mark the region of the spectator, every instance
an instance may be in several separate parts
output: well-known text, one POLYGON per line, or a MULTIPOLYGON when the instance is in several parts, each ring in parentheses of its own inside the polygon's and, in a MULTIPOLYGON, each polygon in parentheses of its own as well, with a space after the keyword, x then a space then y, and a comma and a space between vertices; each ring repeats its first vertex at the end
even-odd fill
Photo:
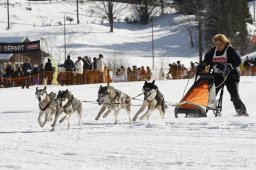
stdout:
POLYGON ((169 64, 169 70, 167 74, 166 79, 173 79, 173 68, 172 64, 169 64))
POLYGON ((79 56, 76 62, 75 63, 76 73, 81 74, 83 74, 83 66, 84 64, 81 57, 79 56))
POLYGON ((127 69, 127 81, 132 81, 132 70, 129 66, 127 69))
POLYGON ((151 68, 150 70, 149 66, 146 67, 147 73, 147 80, 150 80, 152 75, 151 68))
POLYGON ((70 59, 70 55, 68 55, 67 58, 64 63, 64 67, 66 71, 74 71, 75 70, 75 66, 74 62, 70 59))
POLYGON ((37 64, 36 63, 33 67, 32 72, 31 70, 32 79, 32 83, 33 85, 38 84, 36 85, 40 84, 40 81, 39 68, 37 64))
POLYGON ((132 66, 132 78, 131 76, 132 81, 137 81, 137 66, 133 65, 135 66, 132 66))
POLYGON ((5 78, 11 77, 14 71, 14 69, 8 61, 5 68, 5 74, 2 76, 5 78))
POLYGON ((30 63, 30 59, 28 56, 25 61, 25 63, 23 63, 22 68, 23 73, 25 77, 22 87, 23 89, 26 85, 26 88, 30 88, 29 87, 31 83, 30 79, 31 79, 30 75, 31 76, 32 67, 30 63))
POLYGON ((142 80, 146 80, 147 76, 147 72, 144 67, 145 66, 142 66, 140 71, 141 79, 142 80))
POLYGON ((28 56, 22 66, 22 69, 24 76, 29 76, 32 70, 32 67, 30 63, 30 59, 28 56))
POLYGON ((252 59, 251 61, 247 55, 245 62, 244 60, 243 64, 244 70, 246 76, 251 76, 251 68, 254 64, 252 59))
POLYGON ((126 71, 124 67, 122 65, 120 68, 120 75, 122 76, 126 76, 126 71))
POLYGON ((137 69, 137 80, 139 81, 143 80, 141 78, 141 68, 139 66, 137 69))
POLYGON ((116 72, 116 76, 120 76, 121 74, 121 69, 119 67, 116 72))
POLYGON ((19 78, 23 77, 23 73, 20 67, 17 67, 13 74, 12 75, 13 78, 16 78, 14 79, 13 80, 13 84, 14 82, 13 86, 19 86, 23 84, 21 83, 25 80, 19 78))
POLYGON ((106 65, 102 54, 99 54, 99 57, 97 61, 97 70, 103 72, 104 70, 104 68, 106 65))
POLYGON ((120 71, 121 69, 120 74, 122 78, 122 81, 127 81, 126 71, 124 67, 122 65, 121 67, 120 71))
POLYGON ((243 62, 244 67, 250 67, 251 65, 251 61, 250 61, 248 56, 246 56, 246 60, 243 62))
POLYGON ((184 78, 188 78, 188 70, 184 65, 183 63, 181 66, 181 78, 184 79, 184 78))
POLYGON ((181 79, 182 77, 182 67, 180 61, 177 61, 177 65, 175 66, 177 66, 176 71, 176 77, 177 79, 181 79))
POLYGON ((87 56, 86 55, 83 59, 83 69, 84 71, 88 70, 92 70, 93 65, 90 58, 87 56))
POLYGON ((159 72, 159 80, 165 80, 165 73, 163 68, 162 66, 159 72))
POLYGON ((54 67, 53 69, 51 61, 48 57, 48 60, 46 64, 45 65, 44 71, 45 70, 47 72, 53 72, 54 71, 54 67))
POLYGON ((97 70, 97 58, 95 57, 93 57, 93 64, 92 62, 93 66, 93 70, 97 70))
POLYGON ((39 73, 43 73, 44 71, 44 69, 43 64, 40 64, 38 69, 39 71, 39 73))
POLYGON ((78 84, 82 84, 83 82, 83 66, 84 64, 81 57, 79 56, 76 62, 75 61, 76 75, 76 83, 78 84))
POLYGON ((196 70, 195 64, 191 61, 190 63, 190 67, 188 73, 188 78, 192 78, 195 74, 196 70))
MULTIPOLYGON (((74 76, 73 71, 75 71, 75 65, 73 61, 71 59, 69 54, 67 57, 67 58, 64 63, 64 67, 66 72, 65 73, 63 77, 62 82, 61 84, 64 85, 64 84, 68 85, 72 85, 74 82, 74 76)), ((50 82, 49 78, 48 77, 48 82, 50 82)))

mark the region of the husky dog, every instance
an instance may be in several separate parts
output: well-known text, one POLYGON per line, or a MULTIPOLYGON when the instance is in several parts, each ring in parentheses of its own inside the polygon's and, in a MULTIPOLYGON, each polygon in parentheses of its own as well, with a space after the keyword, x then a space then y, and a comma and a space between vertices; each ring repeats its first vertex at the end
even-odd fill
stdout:
POLYGON ((155 84, 155 80, 153 80, 152 83, 145 81, 143 88, 144 98, 143 104, 142 106, 133 118, 132 121, 136 121, 140 113, 141 113, 146 109, 144 108, 148 107, 148 109, 140 118, 140 120, 144 119, 145 116, 147 116, 147 120, 148 120, 153 110, 158 109, 162 118, 164 118, 165 110, 166 107, 165 102, 163 95, 158 89, 158 88, 155 84))
MULTIPOLYGON (((78 117, 78 121, 79 125, 81 125, 82 109, 82 105, 81 101, 75 98, 71 92, 67 90, 63 91, 59 91, 57 97, 57 101, 59 105, 59 106, 63 111, 65 114, 65 116, 58 122, 61 123, 67 118, 68 124, 67 130, 68 128, 69 130, 70 124, 69 120, 71 116, 75 111, 77 113, 78 117)), ((60 116, 60 113, 58 113, 57 115, 56 113, 55 119, 52 126, 54 131, 54 129, 55 125, 59 116, 60 116)))
POLYGON ((38 89, 38 87, 37 86, 35 94, 39 102, 39 109, 40 109, 38 118, 38 122, 40 126, 40 127, 44 127, 47 121, 51 121, 52 120, 52 116, 54 116, 60 111, 60 107, 59 109, 58 104, 56 98, 56 94, 52 92, 49 95, 47 92, 46 86, 42 89, 38 89), (43 122, 42 123, 41 118, 44 114, 45 118, 43 122))
POLYGON ((129 121, 130 126, 131 124, 131 119, 130 115, 131 109, 131 97, 126 94, 118 90, 111 86, 104 86, 103 88, 101 85, 98 91, 98 97, 97 101, 99 105, 102 105, 102 107, 99 112, 95 120, 98 120, 104 111, 105 112, 103 118, 107 117, 108 114, 112 111, 114 111, 115 120, 114 124, 117 124, 117 118, 118 114, 121 109, 125 109, 128 115, 129 121))

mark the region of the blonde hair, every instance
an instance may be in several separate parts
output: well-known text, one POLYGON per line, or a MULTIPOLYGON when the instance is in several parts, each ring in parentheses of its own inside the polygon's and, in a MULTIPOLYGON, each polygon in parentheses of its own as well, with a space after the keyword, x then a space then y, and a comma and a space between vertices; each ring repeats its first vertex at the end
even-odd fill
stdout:
POLYGON ((28 57, 27 56, 25 60, 28 62, 30 62, 30 58, 28 57))
POLYGON ((226 44, 227 45, 231 46, 231 43, 229 39, 223 34, 217 34, 213 37, 214 38, 212 39, 214 44, 216 41, 220 41, 226 44))

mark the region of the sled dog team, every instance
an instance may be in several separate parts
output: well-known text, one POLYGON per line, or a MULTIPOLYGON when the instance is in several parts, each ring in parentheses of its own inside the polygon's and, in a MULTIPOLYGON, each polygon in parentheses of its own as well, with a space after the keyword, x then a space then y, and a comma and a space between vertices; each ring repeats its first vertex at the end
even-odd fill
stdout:
MULTIPOLYGON (((117 119, 119 111, 123 108, 127 113, 130 126, 132 121, 136 121, 139 115, 147 108, 146 112, 140 117, 140 121, 146 117, 148 120, 153 110, 157 109, 160 113, 161 117, 164 118, 165 110, 166 106, 165 101, 163 95, 155 84, 154 79, 151 83, 146 81, 145 82, 143 88, 144 97, 143 104, 131 121, 131 102, 132 98, 128 95, 118 90, 111 86, 100 86, 98 92, 98 96, 97 103, 102 106, 100 110, 95 119, 98 120, 103 113, 103 118, 106 118, 113 110, 115 119, 114 125, 119 121, 117 119)), ((48 94, 46 86, 40 90, 37 86, 35 94, 38 100, 39 104, 39 112, 38 121, 39 125, 43 128, 47 122, 53 120, 52 127, 51 131, 54 131, 57 122, 59 117, 60 117, 59 123, 61 123, 66 119, 68 124, 67 130, 70 126, 69 118, 75 113, 77 114, 78 118, 78 124, 81 125, 82 109, 82 102, 74 97, 74 96, 69 90, 59 91, 58 94, 52 92, 48 94), (42 117, 45 119, 42 122, 42 117)))

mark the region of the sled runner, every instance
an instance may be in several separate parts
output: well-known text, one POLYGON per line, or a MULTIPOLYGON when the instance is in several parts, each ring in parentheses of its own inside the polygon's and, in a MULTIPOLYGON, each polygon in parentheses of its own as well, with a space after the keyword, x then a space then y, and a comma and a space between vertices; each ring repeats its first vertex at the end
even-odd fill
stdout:
POLYGON ((178 118, 178 114, 185 114, 185 117, 207 117, 207 111, 212 110, 216 117, 221 116, 222 106, 222 98, 224 90, 224 84, 228 75, 229 75, 229 72, 233 69, 231 64, 229 63, 216 63, 211 65, 210 66, 208 72, 204 73, 196 73, 195 80, 194 84, 192 86, 178 104, 176 104, 174 112, 175 112, 175 117, 178 118), (214 80, 214 76, 219 76, 223 77, 223 81, 219 84, 215 85, 214 80), (216 94, 216 90, 217 86, 220 90, 219 98, 218 100, 216 94))

